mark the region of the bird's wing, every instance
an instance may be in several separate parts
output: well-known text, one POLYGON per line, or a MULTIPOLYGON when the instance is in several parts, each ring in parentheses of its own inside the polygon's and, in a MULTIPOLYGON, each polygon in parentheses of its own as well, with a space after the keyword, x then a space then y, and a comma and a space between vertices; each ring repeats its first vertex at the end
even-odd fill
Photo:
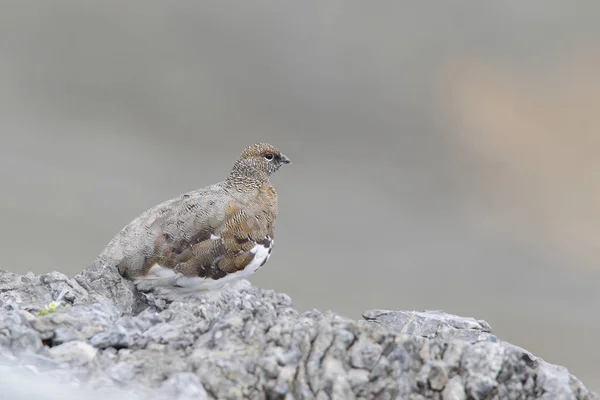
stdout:
POLYGON ((132 221, 119 232, 99 255, 96 260, 104 264, 117 266, 122 275, 129 278, 142 277, 155 262, 170 269, 174 267, 190 256, 190 249, 196 244, 210 240, 212 234, 222 223, 227 205, 228 196, 222 185, 216 184, 211 186, 184 194, 176 198, 164 202, 146 211, 132 221))
POLYGON ((270 249, 274 226, 275 212, 258 197, 251 196, 252 201, 244 203, 232 196, 204 196, 200 202, 189 199, 183 201, 176 213, 170 214, 172 218, 162 231, 163 236, 158 247, 163 263, 186 276, 217 279, 244 269, 256 258, 259 246, 264 252, 270 249))

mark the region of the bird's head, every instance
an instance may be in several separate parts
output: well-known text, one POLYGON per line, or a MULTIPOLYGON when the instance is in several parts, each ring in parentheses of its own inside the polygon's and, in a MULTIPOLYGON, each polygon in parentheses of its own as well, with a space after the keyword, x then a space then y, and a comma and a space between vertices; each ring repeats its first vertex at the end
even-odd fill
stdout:
POLYGON ((258 143, 245 148, 236 162, 232 171, 231 176, 240 179, 244 178, 254 180, 258 182, 266 181, 270 175, 277 171, 283 164, 287 164, 291 162, 289 158, 282 154, 278 149, 271 145, 266 143, 258 143))

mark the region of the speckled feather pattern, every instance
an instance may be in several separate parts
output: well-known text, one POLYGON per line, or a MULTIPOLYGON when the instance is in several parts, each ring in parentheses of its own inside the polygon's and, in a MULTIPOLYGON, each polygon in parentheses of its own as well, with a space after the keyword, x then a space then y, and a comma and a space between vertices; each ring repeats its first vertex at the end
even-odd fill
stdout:
MULTIPOLYGON (((132 221, 116 235, 98 257, 97 262, 114 265, 124 277, 137 281, 154 278, 154 282, 144 287, 179 285, 182 278, 197 278, 196 290, 210 289, 220 286, 213 283, 232 274, 246 276, 254 270, 243 274, 234 274, 241 272, 251 264, 257 255, 257 248, 267 249, 268 253, 265 258, 261 251, 261 265, 266 262, 270 254, 275 236, 276 217, 278 209, 277 194, 268 177, 284 164, 289 163, 289 159, 269 144, 260 143, 246 148, 240 155, 227 179, 207 187, 186 193, 176 198, 164 202, 148 210, 132 221), (170 279, 160 279, 164 274, 154 277, 155 267, 173 271, 170 279)), ((256 262, 250 267, 257 270, 256 262)))

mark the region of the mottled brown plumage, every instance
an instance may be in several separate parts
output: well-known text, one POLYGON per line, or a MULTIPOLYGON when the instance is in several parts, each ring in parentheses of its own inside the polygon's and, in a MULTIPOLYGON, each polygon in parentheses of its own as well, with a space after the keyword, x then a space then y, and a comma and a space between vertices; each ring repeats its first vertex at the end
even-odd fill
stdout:
POLYGON ((95 261, 109 265, 114 265, 125 278, 135 280, 141 290, 161 288, 168 293, 202 291, 220 287, 224 283, 247 276, 266 263, 272 250, 275 233, 275 225, 278 208, 277 193, 269 181, 269 176, 290 160, 270 144, 260 143, 248 147, 240 155, 227 179, 213 185, 187 193, 158 205, 147 211, 134 220, 116 235, 95 261))

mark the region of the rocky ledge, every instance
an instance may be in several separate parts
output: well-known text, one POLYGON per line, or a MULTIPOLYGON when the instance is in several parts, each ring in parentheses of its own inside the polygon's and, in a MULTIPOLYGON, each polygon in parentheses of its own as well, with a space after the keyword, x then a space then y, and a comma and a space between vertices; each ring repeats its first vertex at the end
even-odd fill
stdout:
POLYGON ((120 399, 397 399, 515 399, 536 398, 559 399, 599 399, 563 367, 547 363, 525 350, 498 339, 485 321, 451 315, 438 311, 423 312, 372 310, 364 312, 363 320, 355 321, 330 312, 298 312, 287 295, 257 288, 244 281, 213 295, 168 303, 151 295, 139 293, 112 268, 91 266, 73 279, 57 272, 37 276, 30 274, 20 276, 0 269, 0 394, 6 399, 105 399, 107 395, 120 399))

